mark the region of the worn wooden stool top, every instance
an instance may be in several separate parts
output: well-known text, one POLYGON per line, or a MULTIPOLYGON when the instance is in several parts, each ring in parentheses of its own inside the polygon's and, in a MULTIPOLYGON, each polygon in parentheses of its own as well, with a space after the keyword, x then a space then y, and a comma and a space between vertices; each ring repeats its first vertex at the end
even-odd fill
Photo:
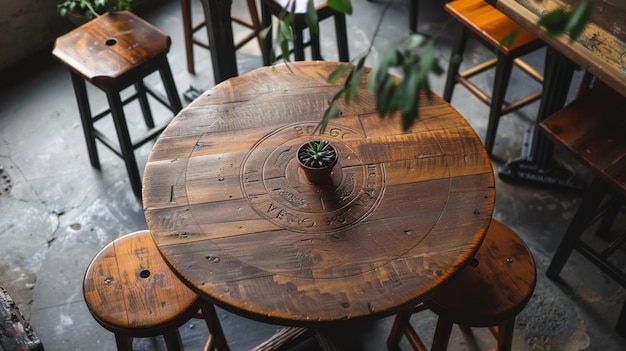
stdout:
POLYGON ((120 237, 101 250, 90 264, 86 272, 83 288, 85 301, 89 310, 97 321, 107 329, 124 334, 131 334, 135 337, 159 335, 165 329, 176 328, 191 318, 200 308, 198 297, 179 280, 169 268, 157 249, 149 231, 140 231, 120 237))
POLYGON ((498 47, 506 54, 537 40, 537 37, 517 24, 511 19, 495 8, 483 0, 457 0, 446 3, 445 7, 446 11, 471 30, 494 47, 498 47), (509 45, 504 45, 500 46, 501 41, 508 35, 514 31, 518 33, 514 42, 509 45))
POLYGON ((519 236, 506 226, 493 219, 485 239, 475 257, 470 261, 468 266, 441 289, 437 291, 435 296, 425 304, 439 315, 458 324, 468 327, 486 327, 498 325, 504 321, 515 318, 524 308, 534 292, 536 281, 536 269, 533 257, 529 249, 519 236))
POLYGON ((401 130, 400 118, 382 119, 376 111, 375 99, 368 93, 366 77, 362 79, 360 97, 347 106, 340 105, 342 116, 332 120, 323 135, 310 135, 343 80, 331 85, 325 79, 341 63, 325 62, 298 62, 262 68, 222 83, 193 102, 174 119, 155 144, 144 173, 143 204, 147 222, 160 251, 185 282, 206 299, 236 313, 274 324, 301 326, 315 326, 354 319, 383 317, 425 298, 466 263, 478 249, 492 216, 495 192, 492 165, 476 133, 459 113, 437 96, 421 99, 420 120, 406 133, 401 130), (304 142, 318 138, 330 141, 338 150, 339 160, 333 171, 333 186, 317 187, 308 182, 295 160, 296 149, 304 142))
MULTIPOLYGON (((171 42, 169 36, 146 21, 127 11, 107 13, 58 38, 55 43, 52 55, 85 79, 99 86, 107 86, 115 83, 118 78, 158 56, 167 54, 171 42)), ((135 82, 134 78, 131 83, 135 82)))
POLYGON ((587 93, 540 123, 543 132, 551 139, 571 152, 575 157, 606 182, 626 196, 626 142, 624 135, 626 128, 626 119, 623 112, 626 107, 626 97, 598 81, 596 86, 587 93))

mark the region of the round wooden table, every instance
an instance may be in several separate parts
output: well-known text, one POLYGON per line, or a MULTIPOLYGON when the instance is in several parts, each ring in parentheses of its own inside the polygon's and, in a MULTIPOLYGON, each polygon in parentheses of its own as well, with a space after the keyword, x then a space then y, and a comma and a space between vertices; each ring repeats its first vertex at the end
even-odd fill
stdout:
POLYGON ((477 135, 461 115, 437 96, 422 99, 419 121, 405 134, 398 119, 380 119, 365 79, 359 99, 340 107, 343 115, 332 120, 323 135, 310 135, 339 86, 326 83, 327 76, 341 63, 300 62, 263 68, 223 82, 194 101, 174 119, 156 143, 144 171, 143 202, 148 225, 163 256, 184 282, 206 299, 223 308, 263 322, 302 327, 322 327, 349 320, 385 317, 424 299, 465 264, 478 248, 492 218, 495 191, 492 165, 477 135), (296 148, 306 141, 319 138, 330 141, 338 149, 339 161, 333 170, 333 186, 316 186, 308 182, 295 161, 296 148))

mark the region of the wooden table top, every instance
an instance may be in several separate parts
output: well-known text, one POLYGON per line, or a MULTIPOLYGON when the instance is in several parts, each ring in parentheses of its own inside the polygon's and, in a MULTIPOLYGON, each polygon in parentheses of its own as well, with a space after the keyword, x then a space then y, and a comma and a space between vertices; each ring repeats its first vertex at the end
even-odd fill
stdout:
POLYGON ((576 0, 546 0, 542 1, 530 0, 497 0, 497 8, 530 31, 539 36, 558 51, 585 69, 617 91, 626 97, 626 10, 611 3, 626 5, 622 0, 592 0, 593 11, 591 20, 579 38, 575 42, 567 36, 561 36, 557 38, 548 37, 545 31, 537 26, 540 14, 559 8, 569 8, 580 1, 576 0))
POLYGON ((468 261, 477 250, 490 223, 494 205, 495 185, 491 163, 476 133, 458 112, 437 96, 421 99, 421 118, 408 133, 402 133, 399 119, 380 119, 364 79, 359 99, 341 107, 342 116, 332 120, 322 138, 334 144, 340 156, 333 173, 333 186, 327 188, 310 185, 295 162, 296 149, 303 142, 321 137, 310 135, 339 86, 326 83, 326 78, 340 63, 320 62, 300 62, 259 69, 225 81, 198 98, 175 118, 155 144, 144 172, 143 208, 155 242, 170 265, 191 288, 210 301, 230 311, 265 322, 292 326, 315 326, 352 319, 384 317, 425 298, 468 261))

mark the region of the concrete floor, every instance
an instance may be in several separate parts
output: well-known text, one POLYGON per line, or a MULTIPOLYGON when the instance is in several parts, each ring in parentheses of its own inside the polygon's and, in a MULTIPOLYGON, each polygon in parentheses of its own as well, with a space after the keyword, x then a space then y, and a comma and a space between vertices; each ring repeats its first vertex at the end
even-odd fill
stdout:
MULTIPOLYGON (((83 273, 92 258, 105 244, 126 233, 147 228, 140 201, 132 195, 123 162, 106 148, 99 146, 102 172, 90 167, 69 73, 45 52, 2 74, 0 100, 0 162, 5 190, 0 191, 0 282, 18 303, 47 350, 115 350, 113 335, 98 325, 87 311, 82 294, 83 273)), ((559 282, 548 280, 544 273, 554 251, 578 205, 582 194, 569 190, 544 188, 526 184, 506 183, 497 178, 496 218, 514 229, 530 246, 538 266, 538 282, 533 298, 518 318, 515 339, 515 350, 626 350, 626 341, 612 330, 626 295, 622 288, 576 253, 570 259, 559 282)), ((180 94, 191 85, 207 90, 214 85, 209 54, 205 49, 196 48, 197 75, 191 75, 186 70, 179 1, 167 0, 142 16, 171 35, 173 43, 169 57, 180 94)), ((501 121, 493 161, 495 171, 503 162, 519 155, 524 131, 532 125, 537 103, 522 111, 505 117, 501 121)), ((219 315, 232 350, 247 350, 274 333, 278 327, 248 320, 218 309, 219 315)), ((356 11, 348 19, 351 56, 355 57, 369 46, 375 22, 384 6, 383 0, 353 2, 356 11)), ((447 65, 452 35, 451 21, 438 1, 424 1, 420 17, 420 31, 437 37, 436 49, 443 65, 447 65)), ((393 318, 387 318, 342 332, 347 350, 383 350, 393 318)), ((392 4, 382 24, 381 35, 375 42, 369 62, 373 62, 384 48, 407 35, 407 2, 398 0, 392 4)), ((480 136, 485 135, 487 108, 459 87, 451 104, 470 121, 480 136)), ((205 325, 193 319, 181 329, 187 349, 198 350, 207 334, 205 325)), ((258 47, 253 43, 238 52, 240 74, 262 65, 258 47)), ((430 312, 413 316, 413 323, 428 345, 436 319, 430 312)), ((323 51, 327 60, 337 59, 332 26, 322 25, 323 51)), ((510 97, 538 87, 516 73, 510 97)), ((476 349, 475 345, 461 336, 455 327, 450 350, 476 349)), ((585 170, 557 149, 559 162, 574 170, 585 181, 585 170)), ((135 342, 138 350, 164 349, 159 339, 140 339, 135 342)), ((469 46, 466 60, 472 62, 490 54, 478 46, 469 46)), ((136 151, 142 170, 150 150, 149 144, 136 151)), ((105 107, 107 101, 95 90, 90 90, 93 105, 105 107)), ((435 93, 442 94, 444 76, 433 77, 432 87, 435 93)), ((528 57, 533 65, 542 67, 543 51, 528 57)), ((132 130, 142 129, 142 119, 129 118, 132 130)), ((235 0, 235 12, 246 14, 243 0, 235 0)), ((494 76, 487 74, 477 79, 485 87, 494 76)), ((309 340, 298 349, 315 350, 315 344, 309 340)), ((480 330, 477 339, 480 346, 489 340, 480 330)), ((197 19, 202 18, 201 5, 194 1, 197 19)), ((401 348, 409 349, 404 339, 401 348)), ((113 130, 103 122, 103 129, 113 130)), ((157 118, 169 117, 162 112, 157 118)), ((243 30, 235 28, 238 36, 243 30)))

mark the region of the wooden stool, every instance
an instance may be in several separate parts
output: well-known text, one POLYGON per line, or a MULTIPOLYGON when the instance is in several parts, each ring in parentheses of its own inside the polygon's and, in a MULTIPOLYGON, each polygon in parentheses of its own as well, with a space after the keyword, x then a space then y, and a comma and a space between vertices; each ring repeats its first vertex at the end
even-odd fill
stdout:
POLYGON ((135 157, 134 150, 160 134, 168 123, 155 127, 148 100, 148 94, 165 106, 176 115, 182 108, 166 55, 169 50, 171 42, 169 36, 147 22, 127 11, 107 13, 56 39, 52 55, 69 68, 77 100, 91 164, 94 168, 101 169, 96 146, 96 138, 124 160, 132 188, 137 197, 141 197, 141 180, 135 157), (139 100, 145 122, 149 129, 145 135, 133 143, 131 140, 123 108, 126 104, 135 99, 139 100), (85 81, 90 82, 106 94, 110 109, 92 116, 85 81), (119 142, 119 149, 112 140, 95 128, 94 123, 108 114, 112 115, 119 142), (157 70, 160 74, 168 98, 145 86, 143 79, 157 70), (125 100, 121 99, 120 92, 131 85, 135 85, 136 93, 125 100))
MULTIPOLYGON (((626 98, 598 80, 593 87, 583 92, 571 103, 540 123, 542 130, 555 144, 563 147, 594 173, 594 179, 586 190, 581 202, 560 243, 545 274, 551 279, 557 279, 574 249, 622 286, 626 288, 626 272, 612 261, 610 256, 626 241, 626 232, 607 240, 606 246, 591 245, 583 240, 582 236, 586 229, 597 220, 601 220, 596 232, 598 236, 605 237, 621 207, 626 203, 626 141, 623 136, 626 131, 626 124, 623 117, 623 111, 626 107, 626 98)), ((626 303, 624 303, 615 328, 621 336, 626 337, 626 303)), ((586 84, 580 86, 584 89, 586 84)))
POLYGON ((225 351, 229 350, 213 304, 205 302, 178 280, 161 256, 148 230, 123 235, 106 246, 98 253, 90 264, 86 272, 83 285, 84 298, 90 312, 100 325, 115 334, 118 350, 131 350, 133 337, 149 337, 163 335, 169 350, 181 350, 182 346, 178 328, 194 316, 203 316, 211 333, 205 349, 225 351), (201 315, 196 314, 201 309, 201 315))
POLYGON ((427 350, 409 322, 410 317, 414 313, 428 308, 439 316, 431 351, 446 350, 453 324, 459 324, 465 332, 468 327, 489 327, 498 341, 498 351, 510 350, 511 346, 516 316, 524 309, 534 290, 536 281, 536 270, 533 256, 523 241, 511 229, 493 219, 484 240, 473 260, 446 285, 441 289, 436 291, 434 297, 413 309, 399 314, 396 318, 387 342, 389 349, 396 349, 404 332, 414 350, 427 350))
MULTIPOLYGON (((187 69, 189 73, 195 74, 195 68, 193 50, 193 45, 197 45, 210 51, 209 44, 205 41, 201 41, 194 37, 194 34, 206 26, 206 21, 202 21, 195 25, 192 23, 191 0, 180 0, 183 20, 184 37, 187 61, 187 69)), ((255 0, 246 0, 250 16, 251 23, 237 16, 231 16, 232 21, 252 30, 252 32, 243 38, 235 45, 235 49, 239 49, 250 41, 256 37, 258 41, 261 51, 263 47, 262 39, 260 35, 262 28, 259 19, 255 0)))
POLYGON ((512 70, 514 65, 518 66, 521 70, 537 81, 543 84, 543 76, 521 59, 520 57, 544 46, 543 42, 535 36, 518 25, 512 20, 492 6, 482 0, 455 0, 446 4, 445 8, 458 22, 459 29, 453 45, 444 91, 443 98, 447 103, 451 101, 454 88, 457 83, 461 84, 484 103, 490 106, 490 110, 487 131, 485 141, 485 146, 489 155, 492 153, 499 120, 501 116, 521 108, 541 98, 541 92, 537 92, 510 104, 505 101, 506 93, 512 70), (497 52, 496 58, 475 66, 465 71, 459 73, 461 63, 468 38, 470 34, 493 52, 497 52), (489 69, 495 66, 495 77, 491 97, 471 82, 470 78, 489 69), (501 45, 502 39, 515 30, 518 34, 514 43, 509 46, 501 45))
MULTIPOLYGON (((307 27, 304 19, 307 7, 308 0, 261 0, 262 4, 262 18, 263 28, 269 27, 272 22, 272 16, 280 17, 282 13, 291 13, 295 14, 291 24, 294 38, 294 57, 296 61, 302 61, 305 59, 304 48, 310 46, 313 60, 323 60, 321 54, 319 33, 314 33, 310 30, 310 42, 304 44, 303 32, 307 27)), ((343 62, 349 62, 349 53, 346 26, 345 14, 334 10, 329 7, 325 0, 313 0, 318 17, 319 22, 330 17, 334 18, 336 36, 339 60, 343 62)), ((268 34, 264 39, 263 58, 264 65, 268 66, 274 61, 273 57, 272 36, 268 34)))

